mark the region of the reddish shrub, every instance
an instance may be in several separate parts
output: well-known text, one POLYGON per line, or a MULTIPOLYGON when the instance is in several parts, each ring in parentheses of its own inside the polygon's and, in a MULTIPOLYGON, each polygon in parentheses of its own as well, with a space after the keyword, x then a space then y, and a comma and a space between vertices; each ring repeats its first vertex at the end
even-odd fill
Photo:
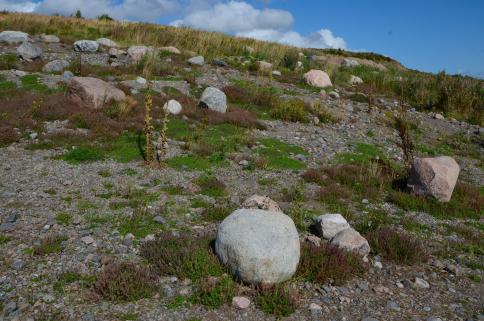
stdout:
POLYGON ((223 90, 227 97, 230 102, 239 103, 251 103, 251 98, 249 93, 245 90, 241 88, 234 86, 227 86, 223 88, 223 90))
POLYGON ((0 127, 0 147, 6 146, 18 141, 19 138, 16 132, 13 127, 7 126, 2 126, 4 127, 0 127))

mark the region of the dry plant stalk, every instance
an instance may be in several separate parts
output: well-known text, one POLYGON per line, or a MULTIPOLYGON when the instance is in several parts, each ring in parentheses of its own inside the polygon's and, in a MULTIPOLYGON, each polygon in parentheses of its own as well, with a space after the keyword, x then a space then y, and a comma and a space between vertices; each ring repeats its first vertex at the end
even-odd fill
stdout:
POLYGON ((145 97, 145 127, 144 129, 146 141, 145 149, 146 153, 146 162, 151 164, 154 160, 154 151, 152 137, 154 128, 152 124, 151 109, 152 111, 153 103, 151 89, 151 83, 152 82, 148 81, 147 90, 145 97))
POLYGON ((167 142, 167 138, 168 120, 168 116, 169 112, 165 110, 163 114, 162 127, 159 137, 158 143, 157 158, 158 163, 161 164, 166 151, 167 142))

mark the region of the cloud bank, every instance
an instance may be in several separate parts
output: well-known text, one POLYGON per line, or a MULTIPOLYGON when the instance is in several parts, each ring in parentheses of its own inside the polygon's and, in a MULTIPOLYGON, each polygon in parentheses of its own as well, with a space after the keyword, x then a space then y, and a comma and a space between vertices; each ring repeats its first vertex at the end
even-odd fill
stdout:
POLYGON ((262 40, 278 42, 299 47, 320 48, 347 48, 345 40, 334 35, 331 30, 323 28, 307 35, 303 35, 293 30, 294 18, 290 12, 277 9, 259 9, 244 1, 181 0, 43 0, 37 1, 13 0, 0 0, 0 10, 54 14, 69 15, 80 9, 85 17, 94 18, 102 14, 108 14, 116 19, 135 21, 147 21, 156 22, 163 18, 169 18, 175 15, 182 15, 180 19, 173 20, 170 24, 174 26, 186 26, 205 30, 222 32, 262 40))

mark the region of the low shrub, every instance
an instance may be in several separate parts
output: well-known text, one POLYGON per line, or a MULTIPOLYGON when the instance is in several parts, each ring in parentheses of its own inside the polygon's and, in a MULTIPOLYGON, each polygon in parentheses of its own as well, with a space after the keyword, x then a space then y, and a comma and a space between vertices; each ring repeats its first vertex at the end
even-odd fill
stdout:
POLYGON ((4 127, 0 127, 0 147, 8 146, 9 145, 13 143, 18 141, 19 139, 17 132, 15 131, 13 127, 7 126, 2 126, 4 127))
POLYGON ((116 262, 108 265, 103 270, 98 276, 93 286, 93 290, 104 299, 116 302, 122 302, 135 301, 144 298, 150 297, 155 291, 157 287, 157 282, 158 278, 155 273, 148 268, 138 264, 130 262, 116 262))
POLYGON ((208 196, 215 197, 220 197, 225 195, 225 191, 226 185, 215 177, 210 175, 204 175, 200 177, 194 182, 201 188, 201 193, 208 196))
POLYGON ((286 285, 276 285, 274 286, 261 286, 258 290, 259 293, 256 299, 256 303, 259 308, 266 313, 274 315, 279 318, 282 317, 286 317, 294 313, 298 305, 300 298, 300 296, 296 289, 291 289, 286 285))
POLYGON ((307 122, 307 114, 305 104, 303 101, 295 99, 289 100, 284 100, 280 99, 272 103, 271 112, 271 116, 277 119, 294 122, 307 122))
POLYGON ((322 244, 319 247, 313 244, 305 243, 301 247, 301 257, 295 277, 300 277, 310 282, 316 282, 322 284, 329 281, 335 284, 340 285, 346 281, 354 277, 363 275, 366 269, 362 260, 358 255, 344 250, 329 244, 322 244))
POLYGON ((199 303, 210 308, 218 308, 222 305, 230 303, 232 299, 236 294, 237 289, 237 285, 230 276, 224 276, 220 279, 216 278, 206 278, 201 280, 199 287, 197 291, 193 297, 192 295, 191 301, 195 303, 199 303))
POLYGON ((382 255, 386 259, 401 264, 411 265, 416 263, 425 262, 428 258, 428 254, 420 240, 402 231, 398 231, 390 227, 384 227, 369 233, 367 236, 370 244, 373 251, 382 255))
POLYGON ((178 236, 174 236, 168 233, 162 233, 153 241, 144 242, 141 246, 140 251, 140 255, 153 265, 160 274, 176 276, 181 279, 190 279, 196 283, 205 278, 222 276, 224 269, 220 264, 211 247, 212 237, 206 236, 201 236, 197 237, 189 234, 178 236))
POLYGON ((233 208, 228 207, 224 206, 211 206, 213 207, 206 208, 202 213, 202 217, 207 221, 215 222, 219 222, 223 220, 229 215, 233 212, 233 208))
POLYGON ((94 147, 78 147, 80 148, 73 149, 61 156, 61 159, 72 164, 77 164, 81 163, 97 161, 105 159, 105 155, 101 149, 94 147))
POLYGON ((41 240, 39 244, 34 246, 33 251, 34 255, 45 255, 54 253, 58 253, 62 251, 62 242, 68 239, 67 238, 67 237, 59 235, 50 234, 41 239, 41 240))

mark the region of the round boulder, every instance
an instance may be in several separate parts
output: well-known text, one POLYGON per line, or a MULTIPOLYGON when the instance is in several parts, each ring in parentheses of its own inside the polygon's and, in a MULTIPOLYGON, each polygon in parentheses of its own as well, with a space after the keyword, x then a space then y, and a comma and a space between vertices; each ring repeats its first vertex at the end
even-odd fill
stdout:
POLYGON ((162 107, 164 111, 170 113, 168 114, 178 115, 182 110, 182 106, 177 100, 173 100, 173 99, 165 103, 166 104, 162 107))
POLYGON ((199 104, 199 108, 207 108, 214 111, 225 113, 227 109, 227 98, 224 92, 217 88, 213 87, 207 87, 204 91, 200 99, 199 104))
POLYGON ((370 252, 370 247, 368 241, 358 232, 352 228, 348 228, 341 231, 336 234, 330 241, 330 243, 342 249, 360 254, 362 256, 367 256, 370 252))
POLYGON ((219 226, 215 243, 215 251, 222 263, 227 266, 235 277, 245 282, 256 284, 270 284, 282 282, 291 278, 296 271, 300 256, 300 246, 298 233, 292 219, 288 216, 280 212, 274 212, 255 209, 239 209, 227 217, 219 226))
POLYGON ((17 48, 17 54, 23 59, 29 61, 33 59, 40 58, 43 52, 43 50, 39 47, 29 42, 25 42, 17 48))
POLYGON ((3 31, 1 32, 0 33, 0 42, 5 42, 11 44, 15 43, 19 43, 31 41, 31 40, 28 34, 20 31, 3 31))
POLYGON ((310 71, 304 74, 304 78, 307 84, 315 87, 322 88, 331 87, 332 85, 331 79, 327 73, 321 70, 310 70, 310 71))
POLYGON ((79 40, 74 43, 74 50, 78 52, 95 52, 97 51, 99 47, 99 43, 95 41, 89 40, 79 40))
POLYGON ((46 73, 60 73, 70 65, 69 61, 60 59, 59 60, 55 60, 51 61, 45 65, 43 66, 42 71, 46 73))

